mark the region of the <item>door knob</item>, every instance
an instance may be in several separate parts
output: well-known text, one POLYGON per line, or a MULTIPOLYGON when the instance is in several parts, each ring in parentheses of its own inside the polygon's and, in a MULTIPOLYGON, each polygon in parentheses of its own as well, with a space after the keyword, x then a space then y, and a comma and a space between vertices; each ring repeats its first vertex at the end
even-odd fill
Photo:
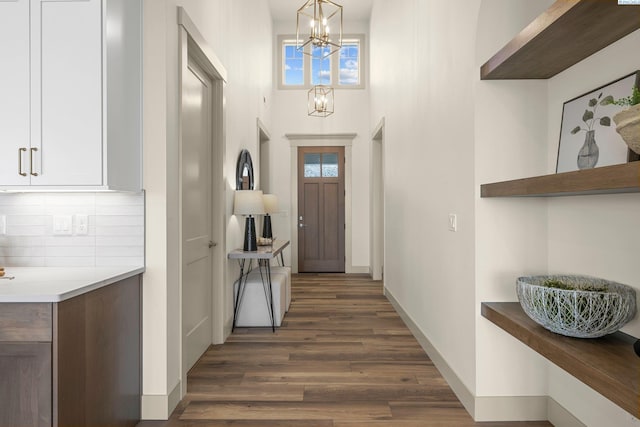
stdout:
POLYGON ((213 247, 217 246, 217 243, 212 241, 209 241, 208 246, 209 248, 213 248, 213 247))
POLYGON ((303 221, 303 216, 299 216, 299 221, 303 221))

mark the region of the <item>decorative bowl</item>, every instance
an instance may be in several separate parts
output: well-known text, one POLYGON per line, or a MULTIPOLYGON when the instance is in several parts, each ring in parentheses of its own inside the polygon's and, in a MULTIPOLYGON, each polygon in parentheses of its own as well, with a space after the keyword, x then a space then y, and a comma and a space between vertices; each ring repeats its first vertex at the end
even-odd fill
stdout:
POLYGON ((517 279, 517 292, 519 301, 526 314, 537 323, 550 331, 567 336, 582 338, 596 338, 615 332, 634 317, 636 312, 636 301, 635 290, 629 286, 606 280, 587 276, 566 275, 523 276, 517 279), (549 283, 559 283, 568 289, 550 287, 549 283))
POLYGON ((637 104, 627 109, 621 111, 614 115, 613 119, 617 126, 616 130, 631 150, 640 155, 640 104, 637 104))

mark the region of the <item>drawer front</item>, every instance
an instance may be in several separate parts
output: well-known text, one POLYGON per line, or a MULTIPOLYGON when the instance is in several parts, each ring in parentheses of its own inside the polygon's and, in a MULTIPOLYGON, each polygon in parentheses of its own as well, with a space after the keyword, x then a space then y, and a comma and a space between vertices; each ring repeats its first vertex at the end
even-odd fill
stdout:
POLYGON ((17 342, 35 341, 42 342, 52 342, 52 303, 0 303, 0 341, 17 342))

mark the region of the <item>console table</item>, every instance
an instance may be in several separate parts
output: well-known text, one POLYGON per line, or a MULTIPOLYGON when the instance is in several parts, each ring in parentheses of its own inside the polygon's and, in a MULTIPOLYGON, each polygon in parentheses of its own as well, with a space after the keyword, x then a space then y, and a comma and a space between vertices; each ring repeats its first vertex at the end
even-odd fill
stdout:
POLYGON ((272 259, 277 259, 279 255, 283 266, 284 262, 282 251, 290 244, 289 240, 285 241, 275 240, 272 245, 266 246, 259 246, 257 251, 245 251, 241 249, 235 249, 228 254, 228 259, 234 259, 238 260, 240 267, 240 272, 237 289, 235 293, 234 306, 234 315, 232 331, 235 329, 238 312, 242 301, 246 283, 249 273, 252 269, 253 260, 257 260, 258 267, 260 270, 263 286, 265 289, 265 297, 271 320, 272 329, 275 333, 275 320, 273 306, 273 299, 271 275, 271 267, 270 263, 272 259))

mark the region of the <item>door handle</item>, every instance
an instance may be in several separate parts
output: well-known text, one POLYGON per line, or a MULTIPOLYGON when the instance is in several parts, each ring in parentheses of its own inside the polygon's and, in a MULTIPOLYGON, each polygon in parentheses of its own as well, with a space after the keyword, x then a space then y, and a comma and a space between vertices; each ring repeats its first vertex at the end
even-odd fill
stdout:
POLYGON ((27 176, 27 173, 23 172, 22 167, 22 153, 27 151, 27 149, 25 148, 19 148, 18 153, 18 171, 20 176, 27 176))
POLYGON ((38 176, 38 173, 32 172, 34 171, 33 162, 33 153, 38 151, 38 148, 34 148, 36 147, 30 149, 30 174, 33 176, 38 176))
POLYGON ((212 241, 209 241, 208 246, 209 248, 213 248, 213 247, 217 246, 217 243, 212 241))
POLYGON ((306 224, 304 224, 300 223, 299 225, 299 229, 300 228, 306 227, 306 224))

